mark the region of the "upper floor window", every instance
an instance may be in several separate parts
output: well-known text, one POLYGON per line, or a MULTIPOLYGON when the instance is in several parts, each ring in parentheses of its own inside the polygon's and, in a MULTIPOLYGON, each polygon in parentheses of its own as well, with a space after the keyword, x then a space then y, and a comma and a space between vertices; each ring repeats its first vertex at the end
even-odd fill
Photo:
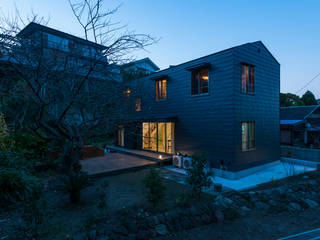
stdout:
POLYGON ((243 122, 241 123, 242 133, 242 151, 247 151, 256 149, 255 148, 255 122, 251 121, 252 122, 243 122))
POLYGON ((202 94, 208 93, 209 87, 209 70, 208 68, 204 68, 203 69, 193 70, 192 73, 191 94, 193 95, 202 94))
POLYGON ((135 111, 141 111, 141 98, 136 98, 135 105, 135 111))
POLYGON ((246 64, 242 64, 241 80, 241 92, 246 93, 254 93, 255 89, 254 88, 254 66, 246 64))
POLYGON ((157 80, 155 81, 156 91, 156 100, 166 99, 167 95, 167 80, 165 79, 161 79, 163 80, 157 80))

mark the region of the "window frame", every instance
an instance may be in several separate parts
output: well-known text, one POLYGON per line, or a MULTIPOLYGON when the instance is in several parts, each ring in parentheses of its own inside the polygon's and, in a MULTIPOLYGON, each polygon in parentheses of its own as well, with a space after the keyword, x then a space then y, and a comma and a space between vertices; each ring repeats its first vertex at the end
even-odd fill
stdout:
POLYGON ((163 78, 165 79, 159 79, 155 80, 155 100, 157 101, 161 101, 162 99, 162 101, 167 99, 167 79, 163 78), (165 87, 163 89, 163 82, 165 83, 165 87), (164 91, 164 94, 161 92, 164 91), (161 84, 161 88, 160 86, 161 84))
POLYGON ((243 152, 254 151, 256 148, 256 131, 255 127, 256 125, 255 121, 242 121, 241 124, 241 151, 243 152), (246 148, 244 148, 243 134, 243 124, 247 124, 247 134, 246 132, 247 137, 246 144, 246 148), (252 138, 253 136, 253 140, 252 138))
POLYGON ((142 111, 142 101, 141 97, 137 97, 135 100, 135 112, 139 112, 142 111))
POLYGON ((241 63, 241 67, 240 82, 240 89, 241 93, 250 95, 254 95, 255 93, 255 66, 251 64, 245 63, 241 63), (244 67, 247 67, 248 69, 248 76, 246 73, 245 78, 245 88, 243 85, 243 78, 244 74, 243 71, 244 67))
POLYGON ((197 68, 192 70, 191 73, 191 96, 198 96, 209 95, 210 83, 210 68, 208 67, 200 67, 202 68, 197 68), (200 91, 204 88, 203 87, 201 88, 202 79, 201 76, 201 71, 207 71, 208 80, 207 81, 207 90, 206 92, 202 92, 200 91), (196 89, 197 91, 193 90, 195 89, 195 85, 194 83, 196 80, 196 89))

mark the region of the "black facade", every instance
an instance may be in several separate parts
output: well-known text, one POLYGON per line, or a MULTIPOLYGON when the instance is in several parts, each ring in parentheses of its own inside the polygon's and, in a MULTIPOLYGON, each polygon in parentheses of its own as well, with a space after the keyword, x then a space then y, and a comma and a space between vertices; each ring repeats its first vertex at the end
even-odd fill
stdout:
POLYGON ((221 163, 228 171, 237 171, 274 161, 280 159, 279 102, 280 78, 280 65, 266 48, 261 41, 249 43, 235 47, 159 71, 149 76, 135 81, 129 86, 130 92, 124 105, 127 118, 120 124, 124 129, 124 147, 142 149, 142 122, 174 122, 174 146, 173 153, 180 153, 184 155, 191 155, 198 151, 207 153, 211 168, 221 168, 221 163), (199 69, 208 69, 208 84, 200 94, 192 95, 192 74, 199 69), (241 79, 242 69, 244 64, 254 68, 254 91, 244 93, 241 89, 241 79), (249 134, 254 135, 254 147, 244 152, 242 143, 243 133, 242 122, 250 122, 254 124, 254 132, 249 134), (156 100, 156 80, 166 79, 166 97, 156 100), (141 111, 136 111, 136 98, 141 99, 141 111))

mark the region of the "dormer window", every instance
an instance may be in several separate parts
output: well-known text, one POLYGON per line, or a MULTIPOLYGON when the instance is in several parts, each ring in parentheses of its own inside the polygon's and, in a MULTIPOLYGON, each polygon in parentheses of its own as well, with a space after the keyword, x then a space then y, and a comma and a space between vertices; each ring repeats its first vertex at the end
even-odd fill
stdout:
POLYGON ((209 69, 207 68, 204 68, 200 69, 196 69, 192 71, 191 88, 191 94, 194 95, 205 94, 209 92, 209 69))
POLYGON ((165 79, 161 79, 163 80, 156 80, 155 83, 155 90, 156 92, 155 91, 156 100, 166 99, 167 95, 167 80, 165 79))

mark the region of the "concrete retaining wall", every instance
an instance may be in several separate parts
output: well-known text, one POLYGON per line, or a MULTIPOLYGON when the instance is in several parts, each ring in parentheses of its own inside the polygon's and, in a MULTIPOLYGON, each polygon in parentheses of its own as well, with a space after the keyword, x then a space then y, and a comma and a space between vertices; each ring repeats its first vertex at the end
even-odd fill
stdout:
POLYGON ((281 157, 285 157, 299 159, 303 160, 320 162, 320 149, 316 149, 304 148, 289 146, 281 146, 281 157))

